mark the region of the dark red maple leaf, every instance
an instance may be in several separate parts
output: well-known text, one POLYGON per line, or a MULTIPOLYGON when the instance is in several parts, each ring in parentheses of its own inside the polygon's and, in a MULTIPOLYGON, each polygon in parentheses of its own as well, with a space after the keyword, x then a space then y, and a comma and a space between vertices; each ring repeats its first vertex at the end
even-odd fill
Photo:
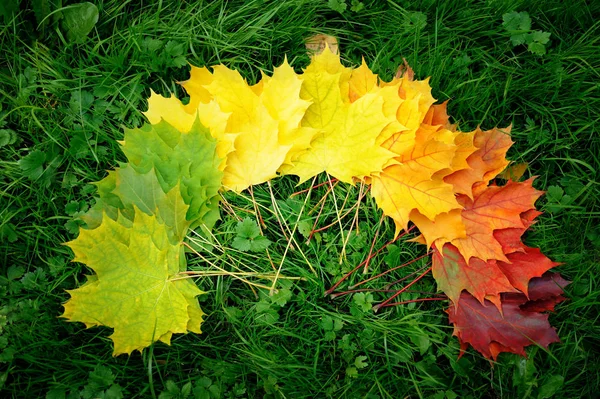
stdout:
POLYGON ((501 296, 501 313, 494 304, 486 300, 483 304, 467 292, 461 294, 459 306, 450 306, 447 311, 450 321, 454 326, 454 334, 459 340, 461 347, 461 356, 470 345, 488 359, 496 360, 500 352, 511 352, 525 356, 525 347, 535 344, 547 348, 550 343, 560 342, 555 330, 548 322, 548 315, 540 312, 554 309, 554 305, 566 299, 562 296, 562 287, 569 283, 557 274, 548 273, 542 277, 532 279, 529 286, 530 301, 524 294, 509 293, 501 296))

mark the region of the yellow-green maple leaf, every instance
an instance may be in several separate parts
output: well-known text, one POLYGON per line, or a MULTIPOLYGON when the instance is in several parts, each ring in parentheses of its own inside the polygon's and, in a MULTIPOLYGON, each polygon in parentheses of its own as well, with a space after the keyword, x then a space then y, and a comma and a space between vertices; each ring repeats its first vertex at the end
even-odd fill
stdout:
POLYGON ((226 165, 226 158, 229 153, 233 151, 233 142, 237 134, 226 133, 226 128, 230 113, 223 112, 215 101, 210 101, 206 103, 198 101, 196 107, 192 109, 189 105, 184 105, 180 100, 173 96, 169 97, 164 97, 151 91, 151 95, 148 101, 148 109, 144 114, 150 123, 154 125, 158 124, 162 121, 166 122, 182 133, 189 133, 198 118, 202 125, 209 129, 211 136, 217 140, 216 150, 218 157, 222 160, 219 166, 219 170, 224 170, 226 165))
POLYGON ((189 207, 185 204, 181 194, 181 189, 179 183, 166 194, 159 183, 154 167, 148 173, 142 174, 137 171, 129 164, 125 164, 110 173, 99 182, 95 183, 98 188, 98 197, 95 204, 82 218, 86 223, 89 229, 97 228, 105 215, 116 221, 121 215, 132 222, 135 214, 134 207, 149 215, 156 215, 161 223, 165 223, 171 243, 178 243, 182 241, 190 225, 190 221, 186 220, 186 214, 189 207))
POLYGON ((197 119, 187 134, 181 132, 163 120, 154 125, 145 125, 137 129, 126 129, 122 148, 129 161, 130 166, 141 174, 147 174, 153 168, 163 192, 168 193, 178 184, 185 204, 190 205, 185 218, 192 223, 190 229, 203 225, 210 229, 219 218, 219 211, 218 206, 220 199, 218 192, 220 188, 223 174, 219 169, 221 161, 216 152, 216 142, 207 129, 197 119))
POLYGON ((203 314, 195 297, 202 293, 190 279, 180 279, 179 271, 182 252, 180 246, 170 243, 166 227, 154 216, 149 216, 134 207, 135 215, 132 225, 128 227, 105 216, 100 226, 92 230, 81 230, 78 238, 66 244, 75 252, 75 261, 84 263, 96 273, 79 289, 68 291, 71 297, 64 305, 65 310, 62 316, 72 321, 85 323, 87 327, 102 325, 115 329, 110 338, 114 341, 114 355, 140 350, 159 340, 169 344, 172 333, 199 332, 203 314))

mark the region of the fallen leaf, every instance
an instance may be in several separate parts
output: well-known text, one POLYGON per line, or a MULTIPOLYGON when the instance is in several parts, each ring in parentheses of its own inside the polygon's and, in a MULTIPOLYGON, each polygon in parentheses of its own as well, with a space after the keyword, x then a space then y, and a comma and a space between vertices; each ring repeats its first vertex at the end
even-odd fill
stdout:
POLYGON ((461 306, 461 293, 465 290, 482 303, 487 299, 500 307, 500 294, 506 292, 519 292, 513 286, 495 260, 486 262, 477 258, 473 258, 467 263, 456 247, 450 244, 445 244, 443 250, 439 250, 434 244, 432 258, 432 272, 439 289, 445 293, 456 306, 461 306))
POLYGON ((520 308, 526 303, 526 297, 522 295, 515 298, 502 298, 501 313, 494 304, 486 300, 483 304, 470 294, 463 292, 460 297, 460 306, 452 306, 447 310, 450 322, 455 325, 453 335, 458 338, 463 351, 471 345, 486 358, 496 360, 500 352, 510 352, 525 356, 525 347, 531 345, 538 345, 547 348, 550 343, 559 342, 555 329, 550 326, 547 314, 526 311, 520 308))
POLYGON ((396 224, 396 232, 407 227, 410 213, 415 210, 427 218, 433 219, 439 214, 461 207, 455 198, 452 186, 439 179, 431 178, 434 174, 441 170, 449 168, 453 160, 456 146, 436 140, 437 129, 432 131, 424 128, 417 130, 416 144, 413 149, 395 158, 398 164, 387 167, 381 173, 373 176, 371 181, 372 187, 371 192, 379 207, 383 210, 385 215, 391 217, 396 224))
POLYGON ((510 165, 500 173, 497 177, 506 180, 519 181, 526 171, 529 164, 525 162, 523 163, 514 163, 510 165))
POLYGON ((169 241, 166 227, 153 216, 148 216, 134 206, 135 216, 131 227, 126 227, 108 217, 103 218, 101 225, 92 230, 81 230, 78 238, 66 244, 75 252, 75 261, 84 263, 96 273, 88 278, 88 282, 77 289, 68 291, 71 297, 64 305, 65 310, 62 316, 70 321, 83 322, 88 327, 102 325, 115 329, 110 337, 114 343, 114 355, 140 350, 159 340, 168 344, 173 333, 199 332, 203 313, 195 297, 202 293, 190 279, 177 279, 180 267, 182 253, 179 245, 173 245, 169 241))
POLYGON ((191 224, 190 229, 203 225, 211 228, 219 217, 219 194, 223 173, 218 169, 221 161, 216 152, 216 141, 202 124, 197 120, 188 133, 182 133, 163 120, 155 125, 147 125, 137 129, 126 129, 122 148, 132 168, 141 174, 145 174, 154 169, 162 191, 166 193, 170 192, 175 186, 179 185, 182 197, 188 208, 186 218, 191 224))
POLYGON ((394 154, 376 145, 377 137, 387 125, 396 121, 394 116, 386 117, 383 112, 383 99, 373 93, 367 93, 352 103, 347 103, 342 99, 343 86, 341 80, 344 75, 350 76, 340 62, 339 58, 326 49, 321 55, 315 57, 315 61, 306 69, 303 78, 301 97, 311 102, 302 121, 302 126, 311 128, 318 131, 311 143, 311 148, 298 156, 292 167, 284 169, 284 174, 293 174, 300 177, 301 183, 323 171, 345 183, 352 183, 355 177, 359 179, 380 171, 393 158, 394 154))
POLYGON ((109 172, 108 176, 96 184, 98 188, 98 197, 96 203, 82 218, 86 223, 88 229, 95 229, 101 224, 103 217, 108 216, 115 221, 124 216, 132 222, 135 214, 134 207, 149 215, 154 215, 166 226, 170 241, 174 244, 181 243, 191 223, 186 218, 188 207, 185 203, 181 194, 180 184, 175 185, 167 194, 163 191, 158 180, 155 168, 144 174, 138 172, 127 163, 118 168, 109 172))
MULTIPOLYGON (((523 182, 515 182, 509 181, 505 186, 497 186, 493 185, 486 188, 481 188, 476 194, 473 200, 465 195, 458 195, 458 201, 463 207, 461 217, 466 229, 466 237, 454 239, 451 242, 467 260, 472 257, 476 257, 482 260, 496 259, 508 262, 501 245, 493 235, 494 230, 510 228, 524 229, 525 225, 521 219, 522 213, 535 208, 535 201, 544 193, 533 188, 533 178, 523 182)), ((441 247, 441 240, 435 243, 441 247)))
POLYGON ((508 162, 505 157, 508 150, 513 143, 510 137, 510 126, 504 129, 494 129, 486 131, 479 129, 475 131, 473 144, 478 149, 467 158, 469 168, 459 170, 445 177, 444 181, 453 185, 455 193, 467 195, 468 197, 473 198, 473 187, 477 184, 481 184, 485 185, 507 166, 508 162))

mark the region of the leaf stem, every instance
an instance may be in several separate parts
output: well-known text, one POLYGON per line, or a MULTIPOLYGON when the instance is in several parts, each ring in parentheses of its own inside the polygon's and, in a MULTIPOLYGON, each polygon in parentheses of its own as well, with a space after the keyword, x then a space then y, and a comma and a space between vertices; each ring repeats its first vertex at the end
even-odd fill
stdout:
POLYGON ((387 270, 379 274, 362 281, 361 281, 356 284, 349 287, 351 289, 353 289, 361 285, 381 277, 394 271, 404 267, 408 266, 421 259, 431 254, 431 252, 427 253, 401 265, 395 267, 387 270))
POLYGON ((430 267, 418 277, 410 283, 398 291, 393 295, 389 298, 383 302, 377 305, 373 306, 374 313, 375 312, 377 312, 380 308, 384 307, 389 304, 392 300, 407 290, 413 285, 417 283, 420 280, 432 270, 432 267, 430 267))
MULTIPOLYGON (((316 185, 311 185, 311 187, 293 193, 289 196, 292 197, 301 194, 305 192, 309 192, 312 190, 317 188, 328 184, 327 180, 326 182, 320 183, 316 185)), ((338 180, 334 178, 334 179, 331 180, 337 184, 338 180)), ((314 178, 313 181, 314 183, 314 178)))
POLYGON ((388 303, 384 305, 380 305, 379 308, 384 307, 389 307, 402 305, 406 304, 419 302, 434 301, 439 301, 448 300, 448 298, 446 297, 435 297, 433 298, 422 298, 411 300, 402 301, 400 302, 388 303))
MULTIPOLYGON (((329 289, 324 293, 324 296, 328 296, 344 281, 351 275, 364 265, 367 260, 362 262, 352 270, 346 274, 339 280, 329 289)), ((389 241, 374 253, 371 257, 375 256, 378 254, 389 245, 396 241, 407 234, 410 233, 414 226, 412 226, 404 232, 400 234, 395 238, 389 241)))
POLYGON ((385 217, 385 215, 381 215, 383 216, 381 217, 377 228, 367 257, 364 267, 363 272, 364 275, 368 272, 368 268, 375 244, 377 239, 379 235, 380 229, 385 217))

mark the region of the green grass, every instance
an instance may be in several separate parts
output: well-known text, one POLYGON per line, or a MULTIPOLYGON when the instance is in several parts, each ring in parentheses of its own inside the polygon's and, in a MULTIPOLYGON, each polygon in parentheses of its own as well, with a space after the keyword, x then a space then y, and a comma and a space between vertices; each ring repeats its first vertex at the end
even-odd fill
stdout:
MULTIPOLYGON (((68 43, 51 23, 39 34, 31 10, 0 25, 0 129, 15 131, 16 140, 0 147, 0 361, 0 397, 89 397, 140 397, 183 397, 189 387, 190 397, 289 398, 315 397, 354 398, 446 397, 501 398, 546 397, 557 380, 564 378, 555 398, 595 397, 600 389, 599 313, 600 205, 600 78, 600 3, 581 1, 369 1, 361 12, 334 12, 325 0, 211 2, 181 1, 143 2, 99 0, 100 19, 86 41, 80 44, 68 43), (323 293, 340 275, 364 260, 382 215, 368 195, 359 208, 360 234, 350 237, 340 266, 343 239, 336 225, 306 243, 299 233, 281 268, 285 276, 302 277, 303 281, 279 280, 283 297, 271 298, 230 277, 211 277, 196 281, 207 294, 200 299, 207 316, 202 335, 177 336, 170 347, 160 343, 142 353, 113 358, 108 328, 91 328, 59 319, 67 292, 84 282, 85 267, 70 261, 71 251, 61 244, 76 237, 78 213, 93 203, 93 183, 124 159, 118 145, 125 127, 141 126, 149 92, 185 94, 176 83, 189 76, 181 57, 195 65, 226 64, 254 83, 263 71, 268 73, 286 57, 298 71, 308 63, 303 40, 316 32, 338 36, 345 64, 359 65, 362 55, 374 71, 389 80, 404 56, 421 79, 430 76, 434 95, 440 102, 450 98, 449 111, 461 129, 512 125, 515 144, 508 154, 511 160, 530 163, 528 174, 538 176, 535 187, 552 193, 537 203, 545 213, 527 236, 527 242, 563 264, 558 270, 573 283, 565 290, 568 298, 550 318, 562 341, 545 350, 530 347, 527 360, 503 353, 493 367, 472 349, 461 359, 441 301, 399 306, 374 314, 360 297, 324 298, 323 293), (502 25, 502 14, 512 11, 528 11, 534 29, 552 33, 545 56, 530 54, 525 46, 513 47, 502 25)), ((231 250, 237 217, 253 217, 254 207, 248 196, 225 196, 235 211, 223 207, 222 221, 215 230, 215 241, 229 248, 226 255, 209 254, 209 260, 229 266, 271 272, 271 262, 264 256, 254 258, 231 250)), ((297 186, 291 177, 271 182, 283 218, 314 223, 324 188, 290 198, 290 194, 310 185, 297 186)), ((255 186, 253 193, 265 223, 273 263, 278 266, 288 245, 274 213, 269 186, 255 186)), ((402 241, 372 260, 370 275, 426 253, 422 246, 402 241)), ((338 187, 326 200, 318 226, 337 221, 336 207, 350 209, 361 187, 338 187)), ((378 288, 425 266, 423 259, 371 285, 378 288)), ((393 237, 393 225, 387 220, 380 229, 376 249, 393 237)), ((436 292, 434 281, 428 276, 413 291, 436 292)), ((199 270, 207 266, 195 255, 188 254, 189 268, 199 270)), ((350 228, 353 214, 342 220, 345 235, 350 228)), ((424 295, 412 292, 401 297, 410 300, 424 295)))

